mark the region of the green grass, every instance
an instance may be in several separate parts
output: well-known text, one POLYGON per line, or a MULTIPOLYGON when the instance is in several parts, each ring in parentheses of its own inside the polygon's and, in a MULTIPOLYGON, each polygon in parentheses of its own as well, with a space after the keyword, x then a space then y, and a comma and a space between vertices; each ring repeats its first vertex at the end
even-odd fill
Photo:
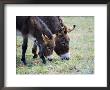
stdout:
POLYGON ((54 60, 51 62, 47 60, 47 64, 46 65, 42 64, 41 59, 39 57, 36 59, 32 59, 32 53, 31 53, 33 42, 30 40, 29 40, 27 52, 26 51, 27 66, 24 66, 21 62, 21 52, 22 38, 21 36, 17 36, 17 47, 16 64, 16 73, 19 74, 93 74, 94 72, 94 17, 79 17, 75 16, 77 17, 62 17, 62 18, 67 26, 71 28, 74 24, 76 25, 76 29, 73 31, 69 33, 70 41, 70 49, 71 59, 68 61, 65 60, 65 61, 60 60, 60 57, 56 55, 55 51, 53 54, 54 60))

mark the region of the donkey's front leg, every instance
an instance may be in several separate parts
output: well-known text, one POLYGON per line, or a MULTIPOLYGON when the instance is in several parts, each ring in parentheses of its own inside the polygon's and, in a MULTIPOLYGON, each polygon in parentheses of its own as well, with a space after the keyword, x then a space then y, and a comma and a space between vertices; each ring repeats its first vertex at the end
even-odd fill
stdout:
POLYGON ((44 54, 44 45, 42 44, 38 44, 39 48, 39 55, 42 60, 45 65, 46 63, 46 62, 44 54))
POLYGON ((37 58, 38 57, 37 52, 37 41, 35 39, 34 44, 32 50, 33 55, 34 54, 33 58, 37 58))
POLYGON ((25 36, 23 38, 22 51, 22 58, 21 60, 25 66, 26 64, 25 54, 27 49, 28 44, 27 46, 28 41, 28 37, 26 36, 25 36))

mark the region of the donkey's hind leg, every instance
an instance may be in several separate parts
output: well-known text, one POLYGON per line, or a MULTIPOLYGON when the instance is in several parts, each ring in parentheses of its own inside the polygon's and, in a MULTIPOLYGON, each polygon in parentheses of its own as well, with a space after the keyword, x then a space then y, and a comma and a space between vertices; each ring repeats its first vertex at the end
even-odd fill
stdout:
POLYGON ((28 41, 28 37, 26 36, 23 37, 23 38, 22 51, 22 58, 21 60, 25 66, 26 64, 26 60, 25 55, 27 48, 28 44, 27 46, 28 41))
POLYGON ((33 55, 34 54, 33 58, 37 58, 38 57, 37 52, 37 43, 35 39, 33 46, 32 51, 33 55))

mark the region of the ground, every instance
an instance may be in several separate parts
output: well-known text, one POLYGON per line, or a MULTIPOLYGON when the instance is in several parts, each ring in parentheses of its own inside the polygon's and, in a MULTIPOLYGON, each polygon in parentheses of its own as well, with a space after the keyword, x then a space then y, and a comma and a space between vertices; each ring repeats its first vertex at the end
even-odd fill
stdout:
POLYGON ((22 38, 21 36, 17 36, 16 47, 17 47, 16 54, 16 74, 93 74, 94 72, 94 17, 90 16, 89 17, 87 16, 84 17, 80 16, 69 17, 65 16, 66 17, 62 17, 63 20, 66 25, 71 28, 73 26, 71 25, 76 25, 76 29, 73 31, 69 33, 70 41, 70 51, 71 59, 69 60, 61 60, 59 56, 54 52, 53 55, 54 58, 52 62, 51 62, 47 60, 47 64, 46 65, 42 64, 41 59, 39 57, 36 59, 32 59, 32 53, 31 53, 33 42, 30 40, 29 40, 27 52, 26 51, 27 66, 24 66, 21 62, 21 52, 22 38))

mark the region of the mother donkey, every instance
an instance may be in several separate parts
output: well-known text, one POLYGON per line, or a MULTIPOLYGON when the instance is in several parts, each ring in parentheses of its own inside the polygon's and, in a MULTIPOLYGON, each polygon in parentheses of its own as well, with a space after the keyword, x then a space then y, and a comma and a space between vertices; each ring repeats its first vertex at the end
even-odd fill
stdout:
MULTIPOLYGON (((16 29, 21 32, 23 37, 22 52, 22 59, 21 57, 22 62, 26 65, 26 63, 25 54, 27 49, 28 37, 29 35, 33 37, 37 42, 36 44, 39 46, 39 55, 42 60, 44 64, 46 63, 45 56, 47 56, 49 55, 45 53, 49 50, 47 50, 47 46, 46 45, 48 44, 45 44, 45 39, 44 41, 45 36, 49 39, 52 49, 54 49, 53 36, 51 35, 53 35, 51 31, 49 29, 45 23, 43 23, 43 22, 39 17, 33 16, 17 16, 16 19, 16 29)), ((52 54, 52 51, 51 52, 52 54)))

